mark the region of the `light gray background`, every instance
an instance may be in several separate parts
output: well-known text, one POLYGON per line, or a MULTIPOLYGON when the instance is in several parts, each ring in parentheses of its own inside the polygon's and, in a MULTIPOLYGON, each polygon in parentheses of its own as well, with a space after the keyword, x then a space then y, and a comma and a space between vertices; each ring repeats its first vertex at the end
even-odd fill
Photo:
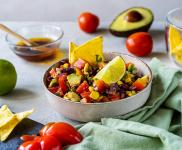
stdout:
POLYGON ((3 21, 76 21, 77 17, 81 12, 86 11, 90 11, 97 14, 100 17, 101 21, 111 21, 118 13, 127 8, 134 6, 145 6, 151 9, 154 13, 156 21, 164 21, 166 15, 168 11, 174 8, 178 7, 182 7, 182 0, 0 0, 0 20, 3 21))

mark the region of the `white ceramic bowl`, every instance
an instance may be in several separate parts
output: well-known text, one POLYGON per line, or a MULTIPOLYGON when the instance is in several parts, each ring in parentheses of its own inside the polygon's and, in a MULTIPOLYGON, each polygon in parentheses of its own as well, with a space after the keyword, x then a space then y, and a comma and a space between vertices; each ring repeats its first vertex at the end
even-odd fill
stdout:
MULTIPOLYGON (((115 57, 119 55, 124 59, 126 63, 130 62, 134 63, 137 68, 144 74, 149 75, 150 80, 146 88, 142 90, 142 91, 131 97, 127 97, 127 98, 115 101, 100 103, 91 103, 85 104, 78 102, 73 102, 69 100, 67 100, 55 95, 48 90, 46 86, 46 79, 48 75, 49 70, 53 67, 52 66, 48 69, 44 75, 44 79, 45 91, 47 98, 51 106, 59 113, 71 119, 83 122, 94 121, 98 121, 102 118, 111 117, 115 117, 117 116, 126 114, 139 108, 144 105, 148 98, 150 94, 152 82, 152 74, 151 70, 148 65, 144 63, 144 62, 137 58, 126 54, 114 53, 104 53, 106 60, 111 60, 115 57)), ((59 63, 59 62, 53 65, 53 66, 59 63)))

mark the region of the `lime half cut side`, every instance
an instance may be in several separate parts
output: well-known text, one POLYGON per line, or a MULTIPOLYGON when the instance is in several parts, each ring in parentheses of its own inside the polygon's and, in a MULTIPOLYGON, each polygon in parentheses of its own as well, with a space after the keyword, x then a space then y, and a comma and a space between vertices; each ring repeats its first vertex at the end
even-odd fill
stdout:
POLYGON ((106 83, 109 84, 116 83, 118 81, 124 76, 126 69, 125 63, 122 57, 121 56, 117 56, 112 60, 102 69, 96 74, 95 78, 98 79, 102 80, 106 83))

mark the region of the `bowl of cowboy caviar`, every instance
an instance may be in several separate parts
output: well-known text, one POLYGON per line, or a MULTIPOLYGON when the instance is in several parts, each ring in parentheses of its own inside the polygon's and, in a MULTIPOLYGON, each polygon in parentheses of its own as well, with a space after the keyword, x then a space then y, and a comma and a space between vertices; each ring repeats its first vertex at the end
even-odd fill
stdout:
POLYGON ((97 64, 91 64, 84 60, 79 57, 72 65, 69 61, 69 59, 64 59, 51 66, 44 74, 44 83, 48 100, 52 107, 61 114, 71 119, 84 122, 93 121, 98 121, 102 118, 107 117, 113 117, 125 114, 135 110, 140 107, 144 105, 148 98, 151 90, 152 78, 152 74, 151 70, 148 65, 139 59, 135 57, 126 54, 114 53, 104 53, 104 61, 99 60, 102 58, 97 58, 97 64))

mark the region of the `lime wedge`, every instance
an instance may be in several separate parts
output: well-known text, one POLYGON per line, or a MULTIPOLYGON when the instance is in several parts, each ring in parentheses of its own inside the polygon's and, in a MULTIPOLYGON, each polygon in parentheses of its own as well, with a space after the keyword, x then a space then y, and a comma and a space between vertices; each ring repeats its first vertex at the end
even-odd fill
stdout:
POLYGON ((94 78, 102 80, 106 83, 108 84, 115 83, 118 81, 124 76, 126 69, 124 59, 123 61, 122 57, 118 56, 116 56, 113 60, 108 63, 105 67, 98 72, 94 78))

